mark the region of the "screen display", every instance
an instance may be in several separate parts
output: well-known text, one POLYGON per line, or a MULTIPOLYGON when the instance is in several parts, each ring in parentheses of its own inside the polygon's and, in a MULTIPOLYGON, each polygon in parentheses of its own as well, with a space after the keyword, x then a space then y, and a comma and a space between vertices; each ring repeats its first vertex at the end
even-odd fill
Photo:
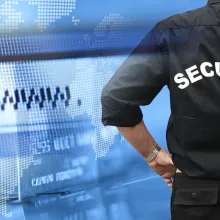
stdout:
MULTIPOLYGON (((144 161, 140 159, 140 155, 124 140, 115 127, 103 126, 101 122, 101 92, 103 87, 128 55, 116 56, 88 58, 31 61, 6 62, 0 64, 0 159, 1 164, 0 168, 1 180, 0 194, 6 198, 17 194, 21 200, 44 193, 50 193, 82 190, 98 186, 103 183, 114 184, 119 184, 154 175, 144 161)), ((155 122, 161 123, 160 117, 154 120, 151 113, 152 124, 156 129, 155 122)), ((165 90, 162 98, 165 106, 167 94, 165 90)), ((7 211, 3 208, 1 211, 3 215, 7 215, 7 211)), ((170 114, 168 110, 163 112, 166 117, 170 114)), ((155 113, 159 108, 152 106, 155 113)), ((165 122, 168 117, 161 119, 165 122)), ((157 134, 161 138, 156 128, 157 134)), ((2 207, 6 207, 3 203, 2 207)))
MULTIPOLYGON (((11 217, 12 214, 6 205, 6 198, 18 196, 20 200, 42 193, 60 192, 68 190, 80 190, 98 186, 105 183, 113 184, 133 181, 155 175, 135 151, 121 136, 114 127, 104 127, 101 123, 101 110, 100 97, 102 88, 129 54, 152 27, 159 21, 173 14, 203 6, 206 2, 205 0, 197 1, 190 0, 180 1, 172 0, 168 2, 163 0, 149 1, 137 0, 119 1, 83 0, 79 1, 61 0, 1 0, 0 5, 0 145, 0 216, 11 217), (63 57, 58 54, 102 50, 106 51, 116 49, 122 51, 127 48, 125 55, 82 58, 48 59, 48 55, 63 57), (30 61, 24 59, 18 56, 27 56, 30 61), (31 56, 38 54, 38 60, 31 56), (5 57, 9 57, 6 63, 5 57)), ((166 147, 165 136, 166 121, 169 115, 168 96, 167 90, 163 90, 159 98, 165 109, 162 114, 157 104, 152 103, 149 108, 144 110, 148 123, 153 135, 162 145, 166 147)))
MULTIPOLYGON (((72 187, 78 184, 81 188, 84 183, 95 184, 91 182, 98 180, 97 166, 96 159, 105 155, 113 143, 117 132, 115 128, 101 126, 101 110, 100 99, 101 91, 103 86, 125 58, 126 57, 112 57, 100 58, 95 58, 95 61, 91 58, 20 62, 2 63, 0 65, 0 143, 4 143, 0 150, 0 156, 4 158, 9 158, 10 162, 14 156, 13 165, 6 166, 10 169, 16 164, 19 171, 19 192, 21 197, 59 188, 72 187)), ((6 168, 3 175, 12 175, 6 168)))

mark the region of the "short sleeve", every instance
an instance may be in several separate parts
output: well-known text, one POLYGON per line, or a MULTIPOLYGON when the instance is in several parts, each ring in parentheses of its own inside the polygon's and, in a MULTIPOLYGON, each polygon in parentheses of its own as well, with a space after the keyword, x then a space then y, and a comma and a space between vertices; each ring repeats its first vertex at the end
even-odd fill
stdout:
POLYGON ((102 105, 102 123, 105 125, 111 125, 121 127, 132 127, 141 122, 143 116, 140 107, 151 103, 164 86, 168 84, 169 78, 169 57, 168 48, 155 28, 151 30, 134 50, 123 63, 105 86, 102 91, 101 101, 102 105))

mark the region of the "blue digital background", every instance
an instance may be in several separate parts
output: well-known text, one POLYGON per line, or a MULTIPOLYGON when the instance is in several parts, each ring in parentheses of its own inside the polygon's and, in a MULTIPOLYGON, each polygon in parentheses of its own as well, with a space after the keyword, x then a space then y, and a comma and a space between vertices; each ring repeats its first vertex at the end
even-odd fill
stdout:
MULTIPOLYGON (((101 123, 101 106, 100 101, 101 89, 131 51, 149 30, 159 21, 171 15, 205 5, 206 1, 176 1, 172 0, 166 1, 159 0, 153 1, 102 1, 98 0, 66 1, 10 0, 12 1, 0 1, 0 56, 2 60, 7 56, 53 54, 84 51, 110 50, 127 48, 126 53, 119 55, 74 58, 51 60, 0 62, 0 106, 4 105, 4 97, 8 101, 0 111, 0 219, 7 217, 14 219, 55 219, 59 220, 68 219, 104 219, 112 220, 122 218, 128 220, 139 219, 169 219, 169 201, 170 191, 164 182, 154 173, 150 170, 146 163, 140 156, 120 135, 114 127, 104 127, 101 123), (6 204, 6 198, 18 196, 21 201, 32 201, 21 205, 6 204), (37 195, 51 192, 71 192, 67 195, 37 195), (66 86, 70 89, 71 98, 68 106, 64 105, 67 99, 66 86), (52 94, 52 100, 48 99, 46 92, 49 87, 52 94), (17 89, 20 100, 15 107, 17 89), (41 93, 43 87, 45 98, 41 93), (25 91, 26 101, 22 95, 25 91), (52 104, 56 99, 56 107, 52 104), (59 86, 60 92, 55 92, 59 86), (33 88, 35 94, 30 93, 33 88), (39 106, 42 100, 43 106, 39 106)), ((164 88, 151 105, 143 108, 144 118, 147 126, 159 144, 166 149, 165 131, 170 112, 168 88, 164 88)))
MULTIPOLYGON (((51 0, 44 1, 40 0, 16 0, 6 1, 2 0, 0 7, 2 32, 34 32, 32 31, 41 32, 50 32, 66 30, 73 31, 76 29, 85 29, 92 28, 91 30, 104 20, 108 21, 110 15, 114 17, 121 16, 128 26, 132 27, 136 26, 145 27, 171 15, 195 8, 204 5, 206 1, 204 0, 195 1, 191 0, 180 1, 170 0, 164 1, 160 0, 148 1, 139 0, 135 1, 130 0, 126 1, 123 0, 119 1, 115 0, 111 1, 93 0, 95 1, 85 0, 78 1, 76 0, 61 0, 57 1, 51 0)), ((121 21, 115 19, 116 23, 121 21)), ((121 22, 121 28, 123 28, 121 22)))

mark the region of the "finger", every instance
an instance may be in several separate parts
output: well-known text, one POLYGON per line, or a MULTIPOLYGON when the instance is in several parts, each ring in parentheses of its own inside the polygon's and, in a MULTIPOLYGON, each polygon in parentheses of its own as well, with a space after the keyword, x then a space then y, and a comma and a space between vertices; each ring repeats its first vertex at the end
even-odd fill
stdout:
POLYGON ((173 188, 173 184, 168 184, 168 185, 172 191, 173 188))
POLYGON ((163 173, 162 178, 167 179, 171 179, 174 175, 174 173, 172 172, 168 172, 164 174, 163 173))
POLYGON ((172 184, 172 180, 170 179, 164 179, 167 184, 172 184))
POLYGON ((169 183, 168 185, 171 189, 173 187, 173 183, 169 183))
POLYGON ((164 178, 164 180, 167 184, 172 191, 173 186, 173 182, 171 178, 164 178))
POLYGON ((169 183, 170 181, 171 183, 171 178, 164 178, 165 182, 169 183))

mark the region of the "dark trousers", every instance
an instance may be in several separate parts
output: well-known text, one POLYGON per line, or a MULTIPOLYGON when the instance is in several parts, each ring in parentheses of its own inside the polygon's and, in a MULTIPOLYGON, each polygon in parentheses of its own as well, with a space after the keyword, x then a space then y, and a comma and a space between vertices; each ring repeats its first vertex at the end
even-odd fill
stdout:
POLYGON ((174 180, 173 187, 171 199, 171 220, 220 220, 220 189, 219 191, 220 184, 220 180, 191 179, 180 173, 176 173, 174 180))

